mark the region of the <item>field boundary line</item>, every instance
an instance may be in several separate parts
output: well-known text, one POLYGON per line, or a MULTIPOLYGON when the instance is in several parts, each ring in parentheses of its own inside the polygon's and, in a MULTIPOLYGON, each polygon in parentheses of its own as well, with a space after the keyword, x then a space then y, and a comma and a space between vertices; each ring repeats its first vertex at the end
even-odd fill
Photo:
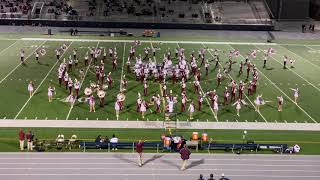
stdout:
MULTIPOLYGON (((314 66, 319 69, 320 69, 320 66, 317 65, 313 63, 309 60, 308 59, 301 56, 292 51, 287 48, 283 46, 278 46, 281 47, 287 51, 291 52, 291 54, 293 54, 301 59, 302 59, 306 62, 314 66)), ((308 48, 312 50, 316 50, 312 48, 304 45, 304 47, 308 48)))
MULTIPOLYGON (((83 78, 80 84, 79 91, 80 92, 82 91, 80 91, 84 81, 89 70, 92 62, 92 58, 91 58, 88 66, 85 73, 83 78)), ((71 106, 67 115, 66 120, 68 120, 70 115, 73 108, 73 106, 71 106)), ((96 49, 98 47, 100 42, 97 42, 96 49)))
POLYGON ((0 51, 0 55, 1 54, 7 50, 9 49, 16 44, 19 40, 17 40, 9 46, 4 49, 0 51))
MULTIPOLYGON (((29 98, 20 110, 16 115, 14 119, 16 120, 17 118, 26 106, 31 99, 36 93, 43 83, 51 73, 52 71, 58 63, 59 61, 60 60, 56 60, 56 62, 52 67, 47 74, 43 79, 35 90, 33 94, 29 98)), ((61 59, 68 50, 70 46, 71 46, 73 42, 72 41, 63 53, 60 58, 61 59)))
POLYGON ((121 91, 122 87, 123 74, 124 70, 123 67, 124 69, 124 63, 125 55, 126 51, 125 53, 126 49, 126 41, 124 44, 123 55, 122 60, 123 58, 122 63, 121 77, 120 80, 120 90, 118 91, 121 91))
MULTIPOLYGON (((292 68, 287 68, 288 70, 292 72, 306 82, 320 92, 320 89, 306 79, 296 72, 291 69, 292 68)), ((283 64, 276 59, 276 58, 271 55, 268 57, 270 57, 280 64, 282 65, 283 64)), ((261 50, 262 50, 262 49, 256 46, 255 47, 257 48, 261 50)))
MULTIPOLYGON (((293 100, 284 92, 283 92, 281 88, 280 88, 270 79, 261 71, 260 72, 259 68, 257 68, 258 71, 277 89, 284 95, 294 104, 309 117, 313 122, 318 123, 315 119, 310 116, 306 111, 297 104, 295 104, 293 100)), ((241 54, 239 55, 243 57, 241 54)), ((233 48, 232 45, 231 47, 233 48)))
MULTIPOLYGON (((48 41, 45 41, 43 42, 25 58, 24 62, 26 62, 39 48, 43 46, 42 45, 46 43, 48 41)), ((0 84, 8 77, 19 67, 23 64, 22 63, 21 61, 17 66, 10 71, 0 82, 0 84)))
MULTIPOLYGON (((49 38, 21 38, 21 40, 28 41, 46 40, 49 41, 66 41, 85 42, 124 42, 122 43, 127 42, 127 43, 134 42, 134 40, 120 40, 116 39, 112 40, 104 39, 101 40, 97 39, 63 39, 59 38, 55 39, 49 38)), ((228 44, 243 45, 278 45, 275 43, 264 43, 254 42, 250 43, 244 42, 226 42, 220 41, 212 42, 214 41, 209 41, 207 42, 204 43, 208 44, 220 44, 224 45, 228 44)), ((154 40, 142 40, 139 42, 145 43, 149 43, 151 42, 158 43, 177 44, 175 43, 186 44, 200 44, 205 42, 201 41, 170 41, 158 40, 160 41, 154 40)))
MULTIPOLYGON (((30 127, 34 128, 49 127, 62 128, 66 127, 71 128, 108 128, 131 129, 164 129, 163 121, 148 121, 146 124, 146 121, 130 121, 110 120, 106 121, 96 120, 83 120, 85 119, 77 120, 58 120, 58 121, 54 119, 50 120, 44 120, 40 119, 36 120, 22 120, 7 119, 5 120, 1 120, 0 127, 10 128, 11 127, 23 127, 25 128, 30 127)), ((320 123, 281 123, 245 122, 187 122, 189 123, 179 121, 177 124, 180 129, 219 129, 242 130, 244 129, 249 130, 269 130, 292 131, 320 131, 320 123)))
MULTIPOLYGON (((250 103, 254 108, 255 110, 256 108, 252 102, 246 94, 244 92, 244 95, 250 103)), ((260 111, 257 111, 258 113, 263 119, 267 124, 268 122, 265 118, 261 113, 260 111)), ((232 78, 230 79, 234 80, 230 74, 228 74, 229 78, 232 78)), ((208 51, 212 57, 214 57, 212 53, 208 50, 208 51)), ((222 68, 223 67, 221 63, 220 62, 219 60, 219 64, 222 68)), ((206 47, 204 46, 206 45, 202 44, 203 47, 206 47)), ((233 49, 233 48, 231 45, 230 47, 233 49)))
MULTIPOLYGON (((219 122, 218 117, 219 116, 215 115, 213 108, 212 108, 210 103, 207 97, 208 96, 206 96, 204 97, 213 115, 217 122, 219 122)), ((202 88, 201 83, 200 84, 200 89, 202 93, 202 95, 205 95, 205 94, 202 88)), ((177 45, 180 49, 179 43, 177 43, 177 45)), ((188 65, 190 69, 190 64, 188 64, 188 65)))

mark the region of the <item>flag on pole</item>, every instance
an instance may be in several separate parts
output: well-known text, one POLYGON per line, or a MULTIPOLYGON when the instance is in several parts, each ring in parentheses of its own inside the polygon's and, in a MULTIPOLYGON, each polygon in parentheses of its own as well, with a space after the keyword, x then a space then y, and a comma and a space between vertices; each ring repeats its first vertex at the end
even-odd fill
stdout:
POLYGON ((250 54, 251 57, 256 58, 257 50, 253 50, 250 54))
POLYGON ((268 48, 267 50, 267 54, 275 54, 275 50, 272 48, 268 48))

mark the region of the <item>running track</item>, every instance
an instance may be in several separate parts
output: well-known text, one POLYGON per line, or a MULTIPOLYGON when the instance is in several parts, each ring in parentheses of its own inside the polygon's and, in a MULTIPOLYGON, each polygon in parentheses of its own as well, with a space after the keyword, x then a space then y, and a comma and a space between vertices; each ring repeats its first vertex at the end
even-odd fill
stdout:
POLYGON ((145 154, 145 165, 141 168, 136 165, 136 154, 122 153, 0 153, 0 179, 11 180, 97 180, 105 179, 110 180, 196 180, 201 172, 207 178, 210 173, 214 173, 216 180, 223 173, 231 180, 302 180, 320 180, 320 156, 286 155, 246 155, 224 154, 192 154, 189 163, 188 169, 184 171, 179 170, 181 162, 179 158, 179 154, 145 154))

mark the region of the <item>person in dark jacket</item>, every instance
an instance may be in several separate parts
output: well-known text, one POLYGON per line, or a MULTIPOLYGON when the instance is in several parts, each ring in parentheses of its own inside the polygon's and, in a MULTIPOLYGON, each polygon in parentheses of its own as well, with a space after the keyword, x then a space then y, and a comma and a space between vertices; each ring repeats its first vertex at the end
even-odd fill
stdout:
POLYGON ((180 151, 180 153, 182 161, 183 161, 182 164, 181 170, 185 170, 186 168, 187 162, 190 157, 191 153, 189 149, 188 149, 186 144, 185 143, 183 147, 180 151))
POLYGON ((207 180, 215 180, 212 173, 211 175, 210 173, 210 178, 207 180))
POLYGON ((204 179, 202 174, 200 174, 200 176, 198 180, 206 180, 204 179))

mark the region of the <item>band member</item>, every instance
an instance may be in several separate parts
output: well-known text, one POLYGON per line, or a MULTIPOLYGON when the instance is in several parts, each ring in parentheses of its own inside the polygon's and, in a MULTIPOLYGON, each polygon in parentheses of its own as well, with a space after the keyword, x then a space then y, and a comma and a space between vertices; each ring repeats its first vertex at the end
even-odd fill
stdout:
POLYGON ((284 100, 282 96, 278 96, 277 98, 278 102, 278 111, 281 112, 282 110, 283 102, 284 100))
POLYGON ((189 115, 190 120, 194 119, 193 118, 193 114, 195 111, 195 109, 193 101, 192 101, 189 106, 188 110, 190 114, 189 115))
POLYGON ((117 120, 119 119, 119 115, 121 108, 120 102, 118 100, 115 102, 115 106, 114 107, 116 112, 116 116, 117 120))
POLYGON ((20 59, 23 64, 24 62, 25 52, 22 48, 20 51, 20 59))
POLYGON ((54 50, 56 51, 56 57, 58 61, 60 58, 60 56, 61 54, 59 49, 54 50))
POLYGON ((160 109, 161 103, 161 98, 159 94, 158 94, 155 99, 154 101, 155 103, 156 108, 156 112, 159 113, 161 112, 161 107, 160 109))
POLYGON ((195 77, 196 80, 194 82, 194 90, 197 95, 199 92, 200 87, 200 83, 198 79, 196 78, 195 77))
POLYGON ((80 80, 83 80, 84 78, 84 72, 82 68, 81 70, 80 68, 79 73, 80 80))
POLYGON ((98 60, 99 52, 98 54, 97 48, 94 52, 94 64, 96 64, 98 60))
POLYGON ((80 83, 76 78, 75 80, 74 86, 75 92, 75 98, 78 99, 79 95, 80 83))
POLYGON ((99 71, 99 73, 100 85, 104 85, 103 84, 105 77, 105 73, 103 71, 99 71))
POLYGON ((77 50, 75 48, 73 51, 73 59, 76 59, 77 57, 77 50))
POLYGON ((90 112, 95 112, 95 99, 93 95, 92 94, 89 98, 89 102, 90 112))
POLYGON ((232 105, 236 107, 237 115, 238 116, 240 116, 239 112, 240 112, 242 101, 241 103, 241 99, 239 99, 232 105))
POLYGON ((70 104, 71 108, 73 108, 75 103, 76 98, 72 95, 74 94, 72 92, 67 98, 67 100, 70 104))
POLYGON ((288 68, 286 67, 287 61, 288 60, 287 56, 284 56, 283 63, 283 69, 284 69, 288 68))
POLYGON ((104 64, 107 56, 107 54, 106 49, 104 47, 103 52, 103 59, 102 60, 104 64))
POLYGON ((290 68, 294 68, 294 62, 296 61, 290 58, 289 63, 290 61, 290 68))
POLYGON ((130 67, 131 65, 130 57, 128 57, 128 59, 126 63, 127 68, 127 72, 130 73, 131 71, 130 67))
POLYGON ((243 66, 244 64, 242 60, 240 61, 239 70, 239 74, 240 76, 243 72, 243 66))
POLYGON ((174 85, 177 81, 177 75, 175 70, 173 70, 172 73, 172 82, 174 85))
POLYGON ((186 91, 186 84, 184 78, 182 78, 181 85, 181 93, 186 91))
POLYGON ((86 52, 86 54, 84 58, 84 62, 85 66, 88 66, 89 64, 89 59, 88 52, 86 52))
POLYGON ((247 63, 247 74, 246 79, 248 80, 251 68, 251 64, 249 60, 247 63))
POLYGON ((186 108, 186 103, 188 100, 186 94, 186 92, 184 92, 180 95, 182 95, 181 100, 181 112, 185 112, 186 108))
POLYGON ((140 113, 141 111, 142 119, 143 119, 146 117, 144 116, 147 109, 147 106, 146 101, 143 100, 140 106, 140 113))
POLYGON ((35 52, 36 62, 39 63, 39 55, 38 51, 35 52))
POLYGON ((243 99, 244 85, 242 81, 240 81, 238 88, 238 90, 239 94, 238 99, 242 100, 243 99))
POLYGON ((222 75, 222 74, 218 72, 217 77, 217 86, 220 86, 221 85, 222 75))
POLYGON ((72 72, 72 67, 73 61, 71 57, 70 56, 68 63, 68 72, 72 72))
POLYGON ((123 77, 121 81, 121 89, 126 89, 127 87, 128 80, 127 82, 126 77, 124 74, 123 77))
POLYGON ((290 89, 293 91, 294 101, 294 103, 297 104, 298 96, 299 98, 299 93, 300 93, 298 88, 295 89, 293 88, 290 89))
POLYGON ((256 106, 256 107, 255 111, 259 112, 260 106, 265 104, 264 100, 262 99, 262 95, 258 95, 256 98, 255 102, 256 106))
POLYGON ((148 86, 146 78, 145 77, 143 86, 144 88, 144 96, 147 96, 148 94, 148 86))
POLYGON ((99 102, 100 102, 99 106, 103 108, 104 107, 104 103, 105 91, 104 93, 103 89, 99 89, 97 93, 97 94, 99 98, 99 102))
POLYGON ((117 70, 117 58, 115 55, 112 60, 112 62, 113 70, 117 70))
POLYGON ((30 81, 28 85, 29 96, 31 97, 33 95, 34 91, 34 85, 32 81, 30 81))
POLYGON ((252 81, 249 81, 247 89, 248 89, 248 96, 252 95, 253 93, 253 86, 252 81))
POLYGON ((61 87, 62 82, 63 72, 62 70, 59 70, 58 74, 59 86, 61 87))
POLYGON ((209 61, 207 59, 204 65, 206 72, 206 76, 208 76, 209 72, 209 61))
POLYGON ((231 103, 235 101, 236 97, 237 88, 236 87, 236 82, 234 86, 232 84, 231 93, 231 100, 230 98, 231 102, 231 103))
POLYGON ((111 76, 111 72, 109 72, 109 74, 107 76, 107 81, 109 89, 113 86, 112 85, 113 81, 111 76))
POLYGON ((267 67, 266 66, 267 61, 268 57, 268 54, 266 53, 264 54, 263 65, 264 63, 263 68, 267 67))
POLYGON ((227 87, 225 87, 224 96, 224 106, 227 105, 228 105, 228 100, 230 95, 229 91, 227 87))
POLYGON ((73 82, 71 78, 69 78, 68 82, 69 94, 71 94, 73 86, 73 82))
POLYGON ((78 67, 78 62, 79 62, 77 58, 75 60, 74 58, 75 67, 78 67))
POLYGON ((52 102, 53 91, 54 92, 55 92, 55 88, 54 88, 50 85, 49 84, 48 91, 48 101, 51 102, 52 102))

